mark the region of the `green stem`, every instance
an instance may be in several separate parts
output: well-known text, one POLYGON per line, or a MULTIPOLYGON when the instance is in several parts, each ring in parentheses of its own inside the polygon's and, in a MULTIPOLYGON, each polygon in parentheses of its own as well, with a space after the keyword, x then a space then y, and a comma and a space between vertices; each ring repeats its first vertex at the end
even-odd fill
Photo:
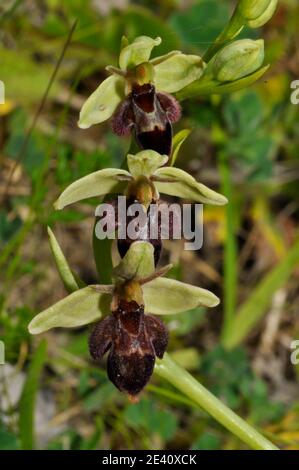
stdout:
POLYGON ((233 320, 235 316, 237 292, 237 245, 235 233, 235 208, 233 198, 233 190, 228 159, 226 154, 223 151, 220 155, 220 161, 219 165, 222 183, 222 192, 227 197, 229 202, 225 209, 226 231, 224 250, 224 271, 223 275, 224 279, 224 315, 222 331, 222 340, 224 340, 230 329, 233 320))
POLYGON ((111 253, 112 245, 113 240, 106 238, 101 240, 96 237, 95 228, 96 228, 97 218, 93 228, 93 237, 92 241, 94 258, 100 283, 105 284, 111 284, 113 266, 112 261, 111 253))
MULTIPOLYGON (((111 283, 113 267, 111 255, 112 246, 113 240, 107 239, 99 240, 96 236, 95 229, 97 220, 96 218, 93 230, 93 237, 92 241, 94 257, 95 262, 99 279, 102 284, 109 284, 111 283)), ((128 153, 134 154, 140 151, 134 139, 132 139, 128 153)), ((123 158, 121 168, 127 170, 127 158, 123 158)), ((106 196, 103 201, 104 202, 109 200, 109 196, 106 196)))
POLYGON ((157 360, 155 371, 159 376, 167 380, 180 391, 193 400, 216 420, 251 448, 257 450, 280 450, 256 430, 237 415, 212 394, 184 369, 179 366, 176 362, 172 360, 168 354, 165 354, 163 360, 157 360))
POLYGON ((244 26, 244 19, 240 14, 237 6, 229 22, 222 32, 219 35, 210 48, 206 52, 203 57, 203 59, 206 63, 210 61, 211 58, 215 55, 218 50, 222 47, 229 41, 233 39, 240 33, 244 26))
POLYGON ((212 81, 208 79, 204 76, 190 84, 176 93, 175 96, 179 101, 185 100, 186 99, 195 98, 201 95, 206 96, 214 94, 226 94, 235 92, 244 88, 248 88, 265 74, 269 67, 269 65, 265 65, 253 73, 240 79, 230 82, 218 82, 214 80, 212 81))

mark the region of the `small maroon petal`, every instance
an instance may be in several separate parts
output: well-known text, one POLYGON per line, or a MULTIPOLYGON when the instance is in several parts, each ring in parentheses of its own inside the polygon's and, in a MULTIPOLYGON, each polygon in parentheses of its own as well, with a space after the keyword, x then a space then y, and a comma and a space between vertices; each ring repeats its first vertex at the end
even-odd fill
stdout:
POLYGON ((103 320, 95 325, 89 339, 89 349, 91 356, 94 360, 100 360, 107 351, 111 346, 112 342, 112 338, 114 327, 115 322, 113 317, 109 315, 103 320))
POLYGON ((115 134, 119 136, 129 136, 131 132, 131 129, 134 124, 134 118, 133 113, 131 107, 131 101, 128 99, 120 103, 120 104, 114 113, 112 119, 112 129, 115 134))
POLYGON ((107 367, 108 377, 118 389, 134 396, 140 393, 149 380, 153 372, 155 362, 155 358, 154 354, 143 354, 139 352, 125 354, 117 354, 112 349, 109 354, 107 367))
POLYGON ((157 92, 157 96, 162 107, 166 113, 168 118, 171 122, 177 122, 181 117, 181 109, 180 105, 176 99, 171 95, 167 93, 157 92))
POLYGON ((151 340, 157 357, 161 359, 165 353, 168 343, 168 332, 163 322, 158 318, 151 315, 145 315, 145 327, 148 334, 151 340))

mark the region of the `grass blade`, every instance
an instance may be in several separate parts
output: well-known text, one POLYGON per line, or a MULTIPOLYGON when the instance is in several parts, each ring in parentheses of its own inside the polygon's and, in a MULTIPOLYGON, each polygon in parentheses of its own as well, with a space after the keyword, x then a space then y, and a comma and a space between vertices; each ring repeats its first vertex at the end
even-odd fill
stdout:
POLYGON ((19 404, 19 427, 21 447, 22 450, 31 450, 35 448, 34 423, 34 416, 35 406, 40 377, 44 365, 46 360, 47 343, 44 339, 38 346, 34 354, 31 364, 30 364, 27 376, 23 389, 19 404))
POLYGON ((283 286, 291 275, 293 271, 299 263, 299 238, 281 262, 268 274, 263 279, 253 291, 249 298, 241 306, 234 320, 231 325, 223 342, 225 347, 232 348, 238 345, 259 322, 267 312, 272 300, 274 293, 283 286))

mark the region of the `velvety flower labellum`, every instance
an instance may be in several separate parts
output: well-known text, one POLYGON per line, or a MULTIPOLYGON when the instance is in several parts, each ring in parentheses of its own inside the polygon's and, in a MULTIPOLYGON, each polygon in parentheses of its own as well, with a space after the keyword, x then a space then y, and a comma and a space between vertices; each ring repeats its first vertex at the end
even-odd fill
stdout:
POLYGON ((172 146, 172 128, 171 123, 178 121, 181 115, 181 110, 179 104, 174 97, 166 93, 156 92, 154 85, 148 83, 143 85, 134 84, 132 88, 132 91, 125 101, 120 104, 113 116, 112 125, 113 130, 118 136, 129 135, 133 128, 137 142, 142 149, 151 149, 163 155, 170 155, 172 146))
MULTIPOLYGON (((159 215, 156 217, 151 215, 150 206, 147 210, 147 214, 146 221, 144 226, 136 226, 136 238, 131 239, 127 233, 126 238, 122 239, 118 238, 117 244, 119 253, 122 258, 125 256, 133 242, 140 240, 147 241, 153 246, 154 250, 154 257, 155 267, 158 263, 160 258, 162 248, 161 233, 161 221, 159 215), (157 237, 151 239, 150 232, 150 227, 154 224, 157 228, 157 237)), ((127 215, 126 220, 126 227, 134 220, 134 216, 127 215)), ((135 200, 128 200, 128 207, 132 204, 139 203, 135 200)), ((157 204, 154 201, 153 204, 157 204)))
POLYGON ((162 358, 166 349, 168 341, 168 334, 165 326, 159 319, 151 315, 144 314, 144 307, 133 300, 129 301, 122 299, 118 302, 117 308, 107 317, 95 326, 90 337, 89 344, 90 354, 94 360, 99 361, 105 353, 109 350, 107 366, 107 371, 109 378, 118 389, 127 393, 132 396, 138 395, 148 382, 153 372, 156 357, 162 358))
MULTIPOLYGON (((177 238, 178 234, 183 238, 182 227, 183 222, 181 212, 175 211, 169 211, 169 218, 162 217, 161 214, 164 210, 168 212, 168 208, 171 204, 161 199, 157 201, 152 201, 152 202, 147 209, 146 216, 144 223, 140 225, 136 224, 134 240, 127 234, 126 238, 122 239, 118 238, 118 249, 119 253, 122 258, 126 255, 131 245, 136 241, 145 241, 151 244, 154 250, 154 261, 156 267, 160 259, 162 248, 162 240, 167 239, 172 240, 177 238)), ((134 216, 126 216, 126 227, 134 221, 134 216)), ((134 204, 139 201, 129 201, 127 205, 134 204)))
POLYGON ((156 267, 160 259, 162 248, 162 238, 171 240, 177 238, 179 233, 182 238, 182 216, 181 211, 169 211, 169 218, 160 216, 163 211, 168 211, 171 204, 161 199, 157 200, 152 199, 149 205, 145 206, 141 204, 139 198, 130 196, 127 200, 125 214, 122 215, 119 209, 117 199, 107 202, 106 205, 110 205, 112 210, 110 215, 105 211, 103 217, 97 217, 96 221, 102 223, 103 227, 107 228, 106 223, 109 223, 110 229, 114 232, 118 232, 117 241, 117 245, 120 256, 124 257, 133 243, 137 241, 142 241, 150 243, 154 250, 154 263, 156 267), (135 209, 130 213, 130 209, 134 206, 139 208, 140 212, 144 210, 144 216, 140 219, 136 216, 135 209), (127 229, 130 225, 134 225, 134 238, 131 237, 127 229))

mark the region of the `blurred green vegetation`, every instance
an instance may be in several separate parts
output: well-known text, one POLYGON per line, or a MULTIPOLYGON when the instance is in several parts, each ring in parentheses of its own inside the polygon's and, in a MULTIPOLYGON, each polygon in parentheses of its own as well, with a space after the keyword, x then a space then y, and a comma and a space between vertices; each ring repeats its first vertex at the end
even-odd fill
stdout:
MULTIPOLYGON (((0 280, 0 339, 6 343, 6 366, 0 366, 0 449, 38 448, 51 449, 184 449, 239 449, 241 444, 191 402, 165 382, 153 378, 138 404, 132 404, 107 380, 104 361, 102 369, 95 366, 88 357, 86 328, 48 333, 42 339, 30 337, 27 328, 28 322, 39 311, 65 295, 51 256, 46 227, 53 228, 71 265, 85 282, 96 282, 96 272, 92 256, 91 238, 95 201, 87 201, 60 212, 54 211, 52 204, 64 187, 79 177, 108 166, 118 167, 131 142, 113 136, 108 123, 83 132, 76 125, 81 105, 105 75, 104 67, 117 61, 120 39, 124 33, 131 39, 139 35, 161 36, 163 42, 154 52, 157 56, 175 48, 197 54, 203 53, 226 23, 234 3, 226 0, 165 0, 157 1, 59 0, 29 1, 8 0, 0 5, 0 78, 6 85, 6 103, 0 106, 0 280), (21 161, 19 156, 30 125, 44 93, 74 19, 79 23, 21 161), (7 186, 15 161, 16 167, 12 180, 7 186)), ((229 196, 230 204, 225 208, 204 207, 205 236, 204 247, 197 253, 180 253, 181 247, 175 242, 165 244, 164 259, 175 263, 172 276, 212 290, 223 299, 222 305, 208 313, 201 309, 167 319, 171 337, 169 351, 214 393, 283 448, 299 450, 298 368, 290 364, 290 343, 299 336, 298 305, 299 248, 298 243, 299 201, 298 197, 299 147, 298 107, 290 103, 290 82, 299 78, 298 34, 299 6, 295 0, 281 0, 276 16, 261 30, 244 30, 242 37, 265 37, 267 59, 272 65, 265 78, 249 89, 230 96, 192 99, 183 103, 183 117, 175 131, 188 128, 193 130, 180 150, 177 163, 207 185, 221 189, 229 196)))

